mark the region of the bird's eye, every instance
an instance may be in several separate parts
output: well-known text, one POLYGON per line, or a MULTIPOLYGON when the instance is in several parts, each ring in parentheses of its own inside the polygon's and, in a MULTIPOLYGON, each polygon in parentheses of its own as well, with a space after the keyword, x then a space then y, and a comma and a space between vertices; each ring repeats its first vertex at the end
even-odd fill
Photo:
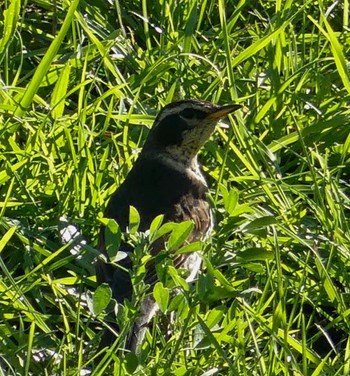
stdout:
POLYGON ((194 109, 188 108, 186 109, 185 109, 180 112, 180 116, 186 119, 193 119, 196 115, 196 111, 194 109))

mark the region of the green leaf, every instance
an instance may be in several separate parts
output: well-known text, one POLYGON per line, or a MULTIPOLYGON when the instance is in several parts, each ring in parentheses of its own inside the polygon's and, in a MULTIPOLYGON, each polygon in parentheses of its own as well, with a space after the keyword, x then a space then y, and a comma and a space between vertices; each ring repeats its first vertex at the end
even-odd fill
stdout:
POLYGON ((252 221, 247 225, 244 228, 244 230, 249 230, 264 227, 268 227, 266 226, 277 224, 277 218, 273 216, 265 216, 256 219, 252 221))
POLYGON ((123 361, 125 368, 129 375, 133 374, 136 370, 139 364, 139 361, 137 355, 133 352, 127 352, 125 356, 123 360, 123 361))
POLYGON ((7 9, 3 13, 4 22, 3 23, 3 34, 0 40, 0 57, 10 42, 14 35, 18 22, 19 12, 20 14, 21 0, 11 0, 7 9))
POLYGON ((18 227, 14 226, 10 228, 9 229, 0 240, 0 254, 4 248, 9 241, 15 232, 17 228, 18 227))
POLYGON ((161 282, 157 282, 154 287, 153 291, 153 295, 155 300, 160 308, 161 312, 165 313, 167 309, 169 301, 169 289, 165 288, 161 282))
POLYGON ((205 264, 207 268, 209 274, 212 274, 227 291, 231 292, 235 291, 231 284, 228 280, 222 273, 221 271, 215 268, 214 267, 211 263, 207 257, 203 256, 204 261, 205 259, 205 264))
POLYGON ((223 184, 220 184, 220 188, 223 198, 224 206, 226 211, 229 215, 233 215, 238 203, 239 194, 237 190, 232 188, 229 192, 227 189, 223 184))
POLYGON ((112 291, 108 284, 104 283, 99 286, 98 286, 93 295, 92 305, 91 309, 93 314, 97 316, 103 312, 107 307, 111 300, 112 296, 112 291))
POLYGON ((128 229, 130 234, 135 234, 138 230, 140 223, 140 216, 136 208, 132 206, 130 206, 129 211, 129 225, 128 229))
POLYGON ((250 263, 244 262, 243 261, 242 265, 244 268, 249 270, 255 273, 259 274, 263 274, 266 272, 266 268, 260 263, 254 263, 248 262, 250 263))
POLYGON ((279 301, 277 305, 274 309, 273 315, 273 319, 272 323, 274 332, 277 332, 280 327, 284 327, 286 323, 286 319, 285 314, 282 303, 282 301, 279 301))
POLYGON ((68 85, 70 81, 70 75, 71 65, 68 61, 68 63, 64 65, 62 69, 53 91, 51 99, 51 105, 53 108, 51 112, 53 118, 56 119, 60 118, 63 115, 65 107, 65 97, 66 99, 68 85))
POLYGON ((0 171, 0 184, 2 184, 9 180, 13 173, 21 169, 22 166, 27 164, 29 159, 25 158, 20 161, 11 165, 10 168, 0 171))
POLYGON ((189 305, 187 300, 183 294, 179 293, 172 298, 168 307, 168 312, 176 312, 176 317, 183 319, 186 317, 189 310, 189 305))
POLYGON ((105 246, 110 259, 114 259, 116 256, 120 247, 120 245, 122 234, 118 224, 114 219, 109 219, 107 223, 107 225, 105 229, 105 246))
POLYGON ((263 248, 262 248, 253 247, 240 252, 237 256, 237 261, 244 262, 259 261, 263 261, 270 260, 274 259, 274 254, 272 251, 268 251, 263 248))
POLYGON ((183 254, 190 253, 194 252, 199 251, 202 249, 202 244, 204 244, 200 241, 196 241, 198 242, 194 242, 187 244, 186 244, 178 249, 175 253, 176 255, 179 254, 183 254))
POLYGON ((155 242, 156 240, 169 233, 172 232, 177 225, 177 223, 172 222, 168 222, 164 224, 151 235, 150 240, 151 242, 155 242))
POLYGON ((150 233, 149 238, 151 243, 152 242, 159 238, 158 234, 158 230, 160 229, 163 222, 164 216, 163 214, 159 215, 152 221, 152 222, 150 226, 150 233))
POLYGON ((151 234, 159 229, 163 222, 164 216, 163 214, 156 216, 152 222, 150 226, 150 232, 151 234))
POLYGON ((201 301, 206 302, 212 302, 220 300, 225 298, 232 297, 236 295, 236 290, 223 274, 222 274, 220 270, 216 269, 207 258, 203 256, 207 270, 207 274, 199 276, 199 280, 197 286, 198 295, 201 301))
POLYGON ((320 280, 322 281, 323 285, 323 287, 328 297, 330 302, 340 301, 339 294, 338 290, 329 274, 327 270, 320 259, 321 258, 317 255, 315 259, 315 263, 317 268, 317 270, 320 276, 320 280))
POLYGON ((275 153, 275 152, 280 150, 291 144, 295 143, 299 138, 299 133, 295 131, 283 136, 276 140, 273 140, 267 147, 270 151, 271 153, 275 153))
POLYGON ((175 286, 180 286, 186 291, 190 290, 189 289, 188 283, 179 275, 178 270, 171 266, 168 266, 168 273, 170 277, 171 277, 175 284, 175 286))
POLYGON ((193 229, 194 225, 192 221, 186 221, 175 225, 167 243, 167 249, 171 251, 175 250, 181 246, 191 233, 193 229))
POLYGON ((169 305, 168 306, 168 312, 177 311, 178 311, 179 308, 181 304, 183 304, 186 299, 185 298, 183 294, 176 294, 171 300, 169 305))
POLYGON ((187 368, 185 366, 181 366, 177 368, 173 371, 174 376, 183 376, 187 374, 188 372, 187 373, 187 368))
POLYGON ((223 307, 222 306, 218 306, 211 310, 206 318, 206 323, 209 329, 210 328, 211 329, 216 325, 223 319, 225 311, 223 307))

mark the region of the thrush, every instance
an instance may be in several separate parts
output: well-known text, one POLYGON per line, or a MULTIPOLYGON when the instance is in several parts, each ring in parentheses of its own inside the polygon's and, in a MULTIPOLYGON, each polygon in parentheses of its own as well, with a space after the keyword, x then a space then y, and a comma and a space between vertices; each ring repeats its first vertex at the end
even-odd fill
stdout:
MULTIPOLYGON (((211 210, 207 197, 208 187, 197 158, 198 152, 212 134, 219 120, 242 106, 235 104, 221 106, 205 101, 190 99, 179 101, 166 105, 159 113, 136 162, 124 181, 111 198, 104 214, 105 217, 115 219, 121 230, 125 231, 128 225, 130 205, 135 207, 140 215, 140 231, 146 231, 155 217, 162 214, 165 222, 182 222, 190 219, 194 224, 192 232, 186 241, 191 242, 202 239, 213 226, 211 210)), ((123 303, 125 299, 131 299, 133 292, 133 288, 129 272, 132 267, 131 257, 126 257, 119 262, 120 267, 100 261, 97 262, 96 271, 98 283, 107 282, 110 286, 114 297, 119 303, 123 303)), ((142 304, 140 316, 135 322, 126 347, 135 352, 143 339, 147 325, 158 308, 150 295, 142 304)), ((198 253, 194 252, 178 259, 176 266, 188 269, 190 274, 188 279, 194 279, 200 267, 201 259, 198 253)), ((154 263, 149 263, 145 282, 151 284, 155 282, 156 276, 154 263)), ((101 229, 99 247, 100 251, 108 258, 105 246, 104 229, 101 229)), ((102 340, 104 346, 112 342, 114 338, 111 333, 106 332, 102 340)), ((154 256, 166 247, 158 242, 150 252, 154 256)), ((133 250, 126 244, 122 244, 120 248, 128 254, 133 250)))

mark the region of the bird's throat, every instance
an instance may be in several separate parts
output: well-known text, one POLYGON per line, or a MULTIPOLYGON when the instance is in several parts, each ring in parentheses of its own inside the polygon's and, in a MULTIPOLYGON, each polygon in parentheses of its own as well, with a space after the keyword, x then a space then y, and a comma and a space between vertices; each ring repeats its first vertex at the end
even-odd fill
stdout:
POLYGON ((197 159, 197 155, 195 155, 190 158, 184 158, 184 156, 178 155, 171 153, 166 152, 158 155, 159 160, 166 165, 171 168, 186 175, 190 178, 200 182, 206 187, 207 187, 206 181, 203 175, 199 164, 197 159))

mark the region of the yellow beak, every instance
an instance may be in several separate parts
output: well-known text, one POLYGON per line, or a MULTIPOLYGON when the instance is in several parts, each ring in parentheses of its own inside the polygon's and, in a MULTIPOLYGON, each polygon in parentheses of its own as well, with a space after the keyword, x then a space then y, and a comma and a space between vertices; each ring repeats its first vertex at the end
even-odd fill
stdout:
POLYGON ((232 104, 228 105, 222 106, 215 110, 207 116, 209 117, 207 118, 219 120, 229 114, 241 108, 242 108, 242 106, 237 104, 232 104))

